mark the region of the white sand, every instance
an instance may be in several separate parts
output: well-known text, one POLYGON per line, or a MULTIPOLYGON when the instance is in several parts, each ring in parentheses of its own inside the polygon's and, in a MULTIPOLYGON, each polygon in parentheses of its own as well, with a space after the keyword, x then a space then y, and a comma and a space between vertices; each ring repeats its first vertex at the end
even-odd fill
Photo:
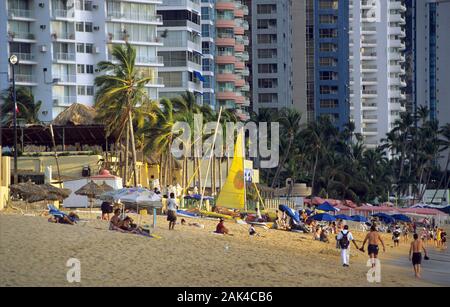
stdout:
MULTIPOLYGON (((6 214, 0 216, 0 286, 375 286, 366 281, 366 267, 367 255, 353 249, 350 268, 343 268, 340 263, 339 251, 334 248, 334 243, 327 244, 313 241, 310 235, 282 231, 257 229, 266 237, 249 237, 247 233, 248 227, 226 221, 234 236, 213 235, 216 221, 195 220, 205 224, 205 229, 177 225, 175 231, 169 231, 164 217, 158 217, 159 228, 154 232, 163 238, 157 239, 109 231, 107 221, 92 220, 85 224, 73 226, 48 223, 47 218, 6 214), (69 284, 66 279, 66 261, 72 257, 81 260, 81 284, 69 284)), ((388 252, 382 256, 382 283, 377 286, 411 286, 430 285, 413 279, 411 270, 383 265, 386 256, 398 256, 400 251, 405 257, 407 247, 404 243, 402 248, 394 252, 392 247, 388 247, 388 252)), ((357 239, 361 239, 362 234, 356 234, 357 239)))

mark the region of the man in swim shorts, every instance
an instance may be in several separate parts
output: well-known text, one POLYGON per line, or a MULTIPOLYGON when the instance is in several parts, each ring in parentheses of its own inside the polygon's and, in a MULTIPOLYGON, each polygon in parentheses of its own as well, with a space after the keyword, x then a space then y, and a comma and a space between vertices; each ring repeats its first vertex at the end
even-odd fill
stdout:
POLYGON ((371 260, 372 266, 372 268, 375 267, 376 263, 375 259, 377 259, 379 251, 379 243, 381 243, 383 247, 383 252, 385 252, 386 251, 384 243, 375 225, 372 225, 370 231, 366 236, 360 250, 364 252, 364 247, 366 242, 368 241, 368 254, 371 260))
POLYGON ((411 244, 410 250, 409 253, 409 258, 412 262, 416 278, 421 278, 421 266, 422 256, 421 251, 423 248, 423 250, 425 254, 425 260, 427 257, 427 252, 424 246, 423 241, 419 238, 418 234, 414 234, 414 240, 411 244))

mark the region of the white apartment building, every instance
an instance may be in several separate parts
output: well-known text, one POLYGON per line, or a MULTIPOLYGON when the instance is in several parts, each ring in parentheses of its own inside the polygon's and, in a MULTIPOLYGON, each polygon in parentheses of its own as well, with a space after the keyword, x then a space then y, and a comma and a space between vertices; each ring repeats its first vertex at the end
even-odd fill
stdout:
MULTIPOLYGON (((290 108, 294 107, 293 94, 293 38, 292 18, 303 19, 303 16, 292 16, 292 0, 286 0, 273 1, 269 0, 252 0, 252 45, 253 111, 258 112, 260 108, 275 109, 280 109, 284 107, 290 108)), ((299 29, 298 32, 304 34, 304 29, 299 29)), ((299 37, 303 42, 305 37, 299 37)))
MULTIPOLYGON (((31 0, 2 0, 0 11, 0 59, 7 59, 12 53, 18 55, 19 59, 16 69, 16 85, 29 87, 34 95, 36 101, 43 101, 39 116, 42 121, 51 121, 63 110, 75 102, 93 106, 95 93, 94 80, 97 73, 96 64, 101 61, 111 60, 110 49, 113 44, 123 44, 127 41, 137 48, 137 66, 155 79, 147 85, 149 94, 152 99, 158 99, 158 89, 164 86, 158 78, 158 70, 163 64, 157 53, 157 49, 163 45, 157 34, 157 26, 162 25, 162 18, 156 14, 156 5, 161 4, 160 0, 48 0, 35 1, 31 0)), ((0 89, 8 88, 11 83, 11 68, 7 61, 0 61, 0 89)))
POLYGON ((158 14, 162 14, 163 24, 158 27, 158 34, 162 38, 163 46, 158 50, 158 54, 162 59, 164 63, 164 67, 160 68, 159 75, 163 80, 165 87, 160 90, 160 97, 172 98, 189 91, 195 95, 198 104, 202 104, 203 92, 202 57, 202 41, 200 20, 201 14, 200 0, 162 0, 162 2, 157 8, 158 14))
POLYGON ((349 0, 349 11, 350 75, 350 118, 355 124, 356 128, 355 132, 363 134, 365 144, 369 149, 377 146, 399 117, 400 112, 404 111, 405 96, 404 91, 406 85, 404 81, 405 71, 403 64, 405 60, 404 54, 405 46, 405 7, 400 0, 349 0))

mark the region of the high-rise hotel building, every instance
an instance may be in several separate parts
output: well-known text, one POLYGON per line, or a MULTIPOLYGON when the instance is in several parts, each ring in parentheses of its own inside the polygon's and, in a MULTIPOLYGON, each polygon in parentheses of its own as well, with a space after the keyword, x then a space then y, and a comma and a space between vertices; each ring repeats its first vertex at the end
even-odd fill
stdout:
POLYGON ((216 12, 215 16, 216 36, 215 42, 216 46, 215 62, 216 70, 216 94, 217 106, 222 106, 229 109, 235 109, 237 114, 240 119, 244 120, 249 118, 248 109, 250 105, 250 101, 247 94, 250 90, 248 83, 248 79, 250 72, 246 65, 249 57, 245 47, 249 45, 249 38, 244 35, 249 26, 247 21, 244 20, 244 16, 248 13, 248 7, 243 5, 241 1, 233 0, 216 0, 216 12))
POLYGON ((406 8, 400 0, 349 0, 350 13, 349 17, 350 23, 349 31, 350 43, 350 118, 355 124, 357 133, 362 133, 365 145, 370 148, 375 148, 391 129, 401 112, 405 111, 405 61, 405 16, 406 8))
POLYGON ((163 24, 158 27, 158 34, 164 45, 158 49, 158 55, 163 59, 164 65, 159 71, 159 76, 163 79, 164 87, 160 91, 160 97, 172 98, 179 96, 187 91, 193 93, 198 104, 202 104, 203 90, 202 59, 202 41, 200 17, 201 11, 200 0, 162 0, 162 4, 158 5, 157 12, 162 16, 163 24))
MULTIPOLYGON (((163 45, 157 34, 157 27, 163 24, 155 8, 162 2, 158 0, 138 0, 108 0, 104 1, 90 0, 53 0, 49 1, 15 0, 1 1, 0 16, 0 58, 7 59, 11 54, 15 54, 20 58, 16 68, 16 85, 29 87, 34 95, 36 101, 42 101, 39 118, 44 121, 50 121, 71 104, 76 102, 90 105, 94 104, 94 80, 97 73, 96 64, 101 61, 112 60, 110 53, 112 45, 128 42, 137 48, 137 66, 149 75, 154 77, 152 82, 147 85, 149 96, 153 99, 158 99, 158 89, 164 86, 158 78, 158 70, 163 64, 156 50, 163 45)), ((11 83, 11 68, 6 60, 1 60, 0 65, 0 89, 8 88, 11 83)))

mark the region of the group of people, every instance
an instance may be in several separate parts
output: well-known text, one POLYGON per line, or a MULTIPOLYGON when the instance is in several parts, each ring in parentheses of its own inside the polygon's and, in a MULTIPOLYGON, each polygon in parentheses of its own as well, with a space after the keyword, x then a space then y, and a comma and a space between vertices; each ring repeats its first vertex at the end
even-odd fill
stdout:
POLYGON ((445 230, 442 228, 440 228, 437 226, 433 227, 423 227, 422 232, 421 230, 420 236, 423 241, 427 245, 431 242, 433 242, 436 248, 442 248, 446 249, 447 247, 446 239, 447 234, 445 230))
POLYGON ((122 213, 120 209, 116 209, 115 208, 113 217, 110 220, 110 225, 109 229, 111 230, 118 231, 124 233, 129 233, 143 235, 148 236, 149 232, 144 230, 144 229, 135 224, 133 220, 130 216, 126 216, 122 219, 122 213))

